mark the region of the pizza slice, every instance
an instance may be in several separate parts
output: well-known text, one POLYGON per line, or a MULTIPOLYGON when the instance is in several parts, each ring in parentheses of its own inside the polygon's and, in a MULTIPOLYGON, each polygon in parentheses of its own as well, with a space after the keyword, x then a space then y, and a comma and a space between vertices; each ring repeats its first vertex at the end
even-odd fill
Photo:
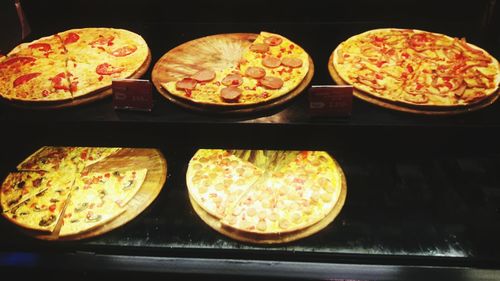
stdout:
MULTIPOLYGON (((280 171, 291 164, 302 153, 299 151, 272 151, 265 163, 266 170, 268 173, 259 179, 247 192, 227 215, 221 221, 223 226, 247 232, 262 234, 275 234, 285 232, 289 232, 293 226, 288 214, 290 208, 286 208, 286 212, 278 208, 278 203, 280 208, 284 207, 280 193, 288 187, 282 179, 284 174, 280 171)), ((253 162, 257 160, 248 155, 240 155, 253 162)), ((257 151, 250 151, 251 154, 257 151)))
POLYGON ((0 64, 0 78, 3 90, 4 97, 8 99, 23 101, 58 101, 71 99, 70 87, 68 82, 65 61, 55 60, 45 58, 23 57, 12 57, 0 64))
POLYGON ((103 160, 108 157, 109 157, 114 154, 121 150, 121 148, 113 147, 89 147, 87 152, 86 165, 87 166, 103 160))
POLYGON ((278 216, 283 223, 279 226, 284 231, 293 231, 306 228, 318 222, 330 213, 334 207, 340 195, 341 187, 341 182, 340 175, 336 168, 336 165, 331 158, 326 152, 316 151, 302 151, 296 157, 274 173, 273 177, 275 181, 277 195, 276 200, 277 212, 278 216))
POLYGON ((283 36, 262 31, 252 44, 243 54, 242 60, 238 66, 239 71, 245 76, 244 82, 242 86, 250 95, 247 99, 253 98, 254 101, 274 99, 283 95, 295 89, 303 80, 307 74, 309 69, 309 56, 301 47, 283 36))
POLYGON ((67 69, 69 78, 69 82, 71 86, 71 93, 74 99, 75 98, 94 93, 99 90, 103 90, 112 86, 112 79, 122 77, 120 73, 125 70, 123 68, 114 66, 108 63, 102 63, 98 60, 91 63, 77 62, 73 60, 69 60, 67 64, 67 69))
POLYGON ((186 179, 189 193, 195 201, 206 211, 210 214, 218 218, 222 218, 231 207, 238 202, 239 199, 246 191, 263 173, 260 169, 249 163, 244 161, 224 150, 217 150, 201 149, 195 155, 189 163, 186 179))
POLYGON ((79 62, 88 63, 97 59, 101 58, 107 54, 106 50, 104 47, 108 45, 113 45, 114 36, 110 31, 112 29, 104 28, 94 28, 90 29, 74 29, 65 31, 58 34, 59 38, 61 38, 64 47, 68 55, 68 59, 79 62))
POLYGON ((60 165, 66 164, 69 154, 74 148, 68 147, 58 147, 46 146, 41 148, 37 151, 31 155, 17 166, 17 169, 21 171, 52 171, 57 170, 62 166, 60 165))
POLYGON ((63 41, 68 54, 69 60, 78 63, 84 63, 97 66, 100 65, 99 71, 101 75, 109 75, 114 74, 114 78, 126 78, 132 76, 139 67, 144 64, 149 54, 149 50, 145 41, 141 36, 126 30, 121 29, 99 28, 91 29, 79 29, 69 30, 59 34, 63 41))
POLYGON ((120 73, 122 78, 126 78, 132 76, 138 68, 140 68, 146 61, 149 55, 149 49, 144 39, 139 35, 123 29, 113 29, 114 39, 113 44, 104 46, 105 49, 108 56, 105 61, 115 66, 124 68, 125 70, 120 73))
POLYGON ((17 172, 9 174, 2 184, 0 202, 3 212, 8 211, 24 201, 49 188, 52 184, 51 179, 46 172, 38 171, 40 172, 17 172))
POLYGON ((13 85, 14 80, 15 80, 14 76, 17 76, 26 71, 36 62, 36 58, 27 56, 21 56, 17 57, 13 57, 9 58, 5 57, 0 61, 0 93, 3 97, 7 98, 11 92, 13 85))
POLYGON ((54 60, 66 61, 67 57, 66 51, 60 39, 57 35, 52 35, 50 36, 44 37, 34 41, 27 43, 20 44, 9 53, 7 57, 18 56, 28 56, 38 58, 46 58, 54 60))
POLYGON ((112 193, 108 191, 107 179, 95 177, 92 175, 83 175, 76 179, 69 203, 65 210, 63 217, 63 223, 59 235, 60 237, 78 234, 98 227, 112 220, 124 212, 126 209, 122 207, 116 202, 116 198, 113 198, 112 193))
POLYGON ((74 173, 59 172, 57 173, 45 174, 50 180, 50 187, 32 197, 6 212, 4 216, 14 223, 28 229, 53 232, 58 222, 67 200, 75 177, 74 173))
POLYGON ((226 214, 221 221, 222 226, 228 227, 242 231, 254 233, 266 233, 266 234, 279 232, 279 225, 282 224, 278 215, 276 200, 276 188, 272 179, 266 176, 259 179, 240 199, 226 214))
POLYGON ((107 147, 75 147, 70 156, 72 162, 79 167, 80 172, 84 168, 93 164, 99 162, 116 153, 121 150, 121 148, 107 147))
POLYGON ((100 186, 107 197, 121 207, 125 206, 135 195, 141 187, 147 175, 147 169, 134 170, 122 171, 118 170, 107 172, 102 172, 83 173, 82 176, 77 183, 85 188, 91 188, 95 185, 100 186))

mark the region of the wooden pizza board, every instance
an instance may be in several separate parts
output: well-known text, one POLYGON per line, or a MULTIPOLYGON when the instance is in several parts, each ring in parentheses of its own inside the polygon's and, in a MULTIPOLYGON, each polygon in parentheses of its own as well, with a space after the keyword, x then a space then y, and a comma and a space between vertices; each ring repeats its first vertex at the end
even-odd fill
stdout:
MULTIPOLYGON (((70 99, 63 101, 42 101, 38 102, 32 101, 28 102, 8 100, 3 98, 0 98, 1 101, 8 104, 18 108, 29 109, 46 110, 67 108, 87 104, 99 100, 103 99, 112 95, 112 91, 111 86, 101 89, 100 89, 91 93, 78 97, 74 99, 70 99)), ((148 70, 152 60, 151 53, 148 49, 148 55, 144 63, 128 78, 137 79, 143 76, 148 70)))
MULTIPOLYGON (((420 106, 388 101, 374 96, 358 89, 354 88, 353 93, 356 97, 370 103, 389 109, 403 112, 427 115, 453 115, 462 114, 479 110, 484 108, 494 103, 499 97, 499 91, 494 93, 489 97, 479 102, 467 106, 445 107, 420 106)), ((328 62, 328 69, 331 76, 337 85, 350 85, 342 79, 336 70, 332 62, 333 62, 334 52, 332 52, 328 62)))
POLYGON ((345 175, 339 164, 334 160, 335 163, 340 174, 341 186, 339 197, 335 205, 328 215, 315 224, 304 229, 297 231, 284 234, 272 235, 266 235, 249 233, 223 227, 218 219, 207 212, 189 195, 190 202, 194 210, 205 223, 218 232, 233 239, 243 242, 266 245, 264 244, 278 244, 287 243, 310 236, 320 231, 328 226, 337 216, 340 212, 346 200, 347 188, 345 175))
POLYGON ((53 234, 46 233, 21 229, 22 232, 32 237, 43 240, 60 241, 79 240, 98 236, 113 230, 127 223, 132 220, 140 214, 156 199, 165 183, 167 172, 167 163, 164 157, 160 151, 156 149, 125 148, 105 159, 86 168, 92 172, 108 171, 110 168, 114 170, 124 170, 147 168, 147 175, 141 187, 134 197, 129 201, 125 207, 125 211, 112 220, 102 225, 79 234, 62 237, 58 237, 57 233, 62 225, 59 224, 53 234))
POLYGON ((227 106, 219 105, 201 104, 180 98, 170 93, 160 85, 165 82, 176 81, 194 72, 207 68, 217 70, 232 66, 239 60, 244 50, 257 38, 258 34, 248 33, 234 33, 230 34, 221 34, 204 37, 187 42, 171 50, 161 57, 155 65, 152 72, 152 81, 159 93, 173 103, 184 108, 200 112, 227 115, 248 114, 268 110, 283 105, 303 92, 309 85, 314 75, 314 63, 309 55, 309 68, 308 72, 301 83, 289 93, 275 99, 265 102, 252 105, 233 105, 227 106))

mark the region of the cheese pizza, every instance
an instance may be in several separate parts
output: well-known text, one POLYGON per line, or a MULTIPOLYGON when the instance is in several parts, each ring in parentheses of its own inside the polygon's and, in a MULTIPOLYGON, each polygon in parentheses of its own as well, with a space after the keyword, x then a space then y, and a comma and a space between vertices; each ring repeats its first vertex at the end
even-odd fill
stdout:
POLYGON ((463 39, 452 38, 446 35, 411 29, 396 29, 392 28, 372 30, 352 37, 339 45, 333 53, 331 62, 335 70, 345 82, 352 85, 357 89, 363 92, 388 101, 402 103, 408 105, 431 106, 436 107, 440 106, 449 107, 470 105, 486 99, 496 94, 500 83, 500 67, 498 61, 484 50, 467 42, 463 39))
POLYGON ((334 208, 339 199, 342 185, 341 173, 335 162, 326 152, 316 151, 252 151, 247 155, 241 151, 207 150, 199 150, 190 161, 187 176, 187 183, 189 194, 201 208, 218 219, 223 227, 236 230, 244 233, 263 235, 288 233, 305 229, 317 223, 327 216, 334 208))
POLYGON ((4 58, 0 59, 0 97, 10 100, 31 102, 56 101, 67 101, 111 87, 111 80, 115 78, 128 78, 134 75, 146 62, 149 56, 148 46, 142 37, 127 30, 107 28, 86 28, 69 30, 31 42, 21 44, 15 48, 4 58))
MULTIPOLYGON (((241 57, 234 59, 235 64, 230 64, 225 67, 215 69, 209 68, 201 68, 175 81, 164 82, 160 85, 173 95, 183 100, 205 105, 219 105, 227 107, 264 103, 281 97, 293 91, 305 78, 309 70, 309 56, 301 47, 283 36, 262 31, 259 36, 242 52, 241 57)), ((216 58, 220 60, 226 60, 226 58, 216 58)))

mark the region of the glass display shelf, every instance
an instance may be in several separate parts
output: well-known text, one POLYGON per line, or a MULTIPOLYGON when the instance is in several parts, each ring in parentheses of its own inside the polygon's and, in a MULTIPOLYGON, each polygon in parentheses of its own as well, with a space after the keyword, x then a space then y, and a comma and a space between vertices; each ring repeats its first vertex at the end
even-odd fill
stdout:
MULTIPOLYGON (((263 112, 238 116, 224 116, 192 112, 172 104, 153 89, 155 105, 151 113, 114 110, 111 98, 72 108, 51 111, 22 109, 0 103, 0 123, 4 150, 0 155, 0 177, 4 178, 23 159, 42 145, 116 146, 160 148, 168 162, 168 179, 159 196, 144 212, 131 222, 102 236, 80 241, 50 242, 37 240, 21 234, 16 227, 4 219, 0 220, 0 272, 31 276, 56 270, 84 279, 92 276, 157 277, 165 275, 176 278, 241 280, 247 278, 393 280, 498 280, 500 275, 500 179, 498 171, 500 164, 500 106, 498 102, 476 112, 450 116, 425 116, 384 109, 355 98, 351 117, 310 118, 306 92, 283 106, 263 112), (313 236, 284 245, 260 246, 238 242, 219 234, 204 223, 191 208, 185 182, 187 163, 198 148, 326 150, 340 163, 347 177, 347 200, 338 217, 326 228, 313 236)), ((337 45, 351 36, 371 29, 389 27, 422 29, 464 38, 500 58, 499 4, 494 1, 469 1, 464 5, 449 1, 309 1, 301 7, 283 5, 283 1, 255 1, 259 13, 240 4, 228 5, 229 1, 167 4, 171 1, 149 0, 132 4, 114 0, 103 2, 54 0, 49 6, 43 1, 23 1, 33 31, 27 41, 72 28, 106 26, 131 30, 143 36, 151 49, 153 63, 143 79, 150 79, 154 63, 166 52, 182 43, 205 36, 222 33, 267 31, 280 34, 299 44, 308 52, 315 64, 315 74, 311 85, 332 85, 333 81, 327 70, 328 59, 337 45)))

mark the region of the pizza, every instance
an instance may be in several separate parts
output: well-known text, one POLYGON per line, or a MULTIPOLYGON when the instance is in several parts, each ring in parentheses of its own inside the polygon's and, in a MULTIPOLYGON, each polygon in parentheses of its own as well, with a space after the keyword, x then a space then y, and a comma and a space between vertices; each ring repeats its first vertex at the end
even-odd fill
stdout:
POLYGON ((126 204, 130 201, 140 188, 146 176, 147 169, 142 169, 123 172, 117 171, 112 171, 104 173, 98 173, 82 174, 78 176, 73 188, 71 196, 70 202, 64 213, 64 217, 61 230, 58 236, 65 236, 72 235, 86 231, 103 224, 113 219, 118 215, 124 212, 126 204))
POLYGON ((58 170, 61 165, 69 156, 73 148, 59 147, 50 147, 46 146, 41 148, 27 158, 21 163, 17 166, 18 170, 27 171, 49 171, 58 170))
MULTIPOLYGON (((214 58, 221 61, 216 68, 200 66, 197 70, 191 69, 186 71, 179 67, 179 71, 188 73, 177 80, 161 83, 162 87, 177 98, 203 105, 218 105, 229 107, 258 104, 271 101, 290 93, 303 81, 309 70, 309 56, 301 47, 283 36, 262 31, 259 36, 239 54, 237 58, 227 57, 229 58, 220 57, 214 58)), ((231 49, 234 42, 224 46, 219 46, 216 48, 231 49)))
POLYGON ((134 75, 146 62, 149 56, 148 46, 142 37, 127 30, 107 28, 85 28, 70 30, 36 40, 32 42, 20 44, 15 48, 4 58, 0 58, 0 96, 6 99, 16 101, 38 102, 49 101, 67 101, 99 91, 110 87, 112 79, 119 78, 128 78, 134 75))
MULTIPOLYGON (((81 173, 75 184, 75 188, 82 188, 83 190, 91 188, 94 189, 102 189, 105 194, 115 202, 117 206, 124 207, 133 197, 137 192, 144 181, 147 173, 147 169, 139 169, 137 170, 128 170, 124 171, 116 170, 107 172, 89 173, 81 173)), ((73 200, 82 200, 73 196, 73 200)))
POLYGON ((64 148, 67 149, 71 149, 70 152, 69 158, 73 164, 79 166, 81 171, 85 167, 89 166, 111 156, 121 150, 121 148, 113 147, 75 147, 73 148, 64 148))
POLYGON ((112 220, 119 215, 123 213, 127 209, 117 206, 112 200, 108 200, 107 196, 99 197, 103 194, 99 194, 97 190, 93 189, 86 190, 84 191, 79 189, 72 193, 73 196, 86 200, 84 202, 71 199, 64 214, 63 223, 59 235, 61 237, 78 234, 95 228, 104 224, 112 220))
POLYGON ((373 30, 354 36, 343 42, 334 50, 331 62, 335 70, 344 81, 361 91, 377 98, 408 105, 443 106, 449 107, 470 105, 486 99, 496 94, 500 83, 500 67, 498 61, 484 50, 474 45, 467 43, 465 39, 452 38, 442 34, 410 29, 398 29, 390 28, 373 30))
POLYGON ((1 190, 1 201, 2 210, 7 211, 16 206, 25 200, 37 194, 46 190, 50 184, 50 178, 46 172, 40 172, 20 172, 10 173, 2 185, 1 190))
POLYGON ((186 179, 189 193, 192 199, 205 211, 220 221, 222 227, 239 231, 243 233, 262 235, 288 233, 305 229, 319 222, 331 212, 339 199, 342 185, 342 177, 338 167, 328 153, 320 151, 246 151, 199 150, 190 161, 186 179))
POLYGON ((52 232, 55 228, 62 212, 71 190, 75 177, 74 173, 59 172, 55 173, 46 173, 46 188, 39 189, 35 195, 24 201, 20 200, 22 203, 7 211, 4 215, 6 217, 12 222, 23 227, 29 226, 27 227, 34 230, 47 231, 52 232))
POLYGON ((127 205, 140 189, 147 176, 147 169, 137 169, 126 167, 110 168, 106 171, 92 172, 88 169, 93 164, 107 160, 114 154, 119 152, 122 148, 74 147, 42 147, 17 166, 19 171, 10 173, 3 182, 0 192, 0 199, 3 215, 10 221, 27 229, 39 231, 52 232, 58 231, 59 237, 85 232, 112 220, 127 210, 127 205))
POLYGON ((190 193, 194 200, 206 210, 210 214, 220 219, 226 214, 227 210, 231 208, 251 185, 263 174, 262 170, 248 162, 244 161, 224 150, 199 150, 191 160, 187 174, 187 185, 190 193))

